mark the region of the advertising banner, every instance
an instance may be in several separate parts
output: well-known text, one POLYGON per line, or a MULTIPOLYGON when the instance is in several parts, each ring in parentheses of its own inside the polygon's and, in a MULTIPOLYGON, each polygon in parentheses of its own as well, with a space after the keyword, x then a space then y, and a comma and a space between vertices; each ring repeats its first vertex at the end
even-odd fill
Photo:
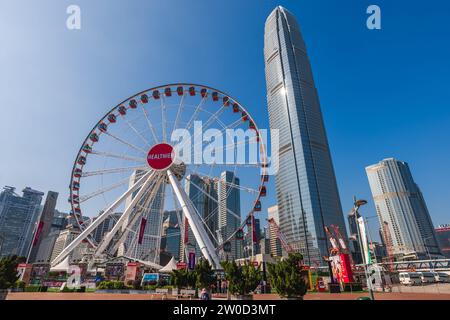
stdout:
POLYGON ((138 244, 142 244, 142 242, 147 221, 147 219, 143 218, 142 217, 140 225, 140 229, 138 239, 138 244))
POLYGON ((351 267, 350 258, 348 254, 340 254, 341 270, 342 268, 341 282, 348 283, 354 282, 353 281, 353 275, 351 267))
POLYGON ((44 223, 43 221, 40 221, 37 228, 33 241, 32 246, 35 246, 38 242, 43 229, 44 223))
POLYGON ((138 278, 139 272, 139 265, 140 264, 131 262, 127 264, 127 266, 125 279, 128 283, 128 281, 134 281, 138 278))
POLYGON ((189 260, 188 265, 190 270, 193 270, 195 267, 195 252, 189 252, 189 260))
POLYGON ((363 248, 364 257, 364 261, 362 261, 366 264, 370 264, 372 263, 370 253, 368 246, 367 236, 366 231, 364 219, 363 217, 360 217, 357 219, 358 223, 358 227, 360 231, 361 240, 363 248))

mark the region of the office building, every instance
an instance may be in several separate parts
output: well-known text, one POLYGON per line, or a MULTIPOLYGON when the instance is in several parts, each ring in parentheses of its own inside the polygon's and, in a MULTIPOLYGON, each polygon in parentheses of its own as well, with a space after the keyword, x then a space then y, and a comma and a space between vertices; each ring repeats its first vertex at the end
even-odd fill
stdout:
MULTIPOLYGON (((81 233, 80 229, 75 225, 68 225, 64 230, 60 231, 58 235, 54 244, 51 256, 50 261, 53 261, 62 251, 65 248, 81 233)), ((69 263, 79 263, 87 252, 89 246, 87 242, 82 242, 73 250, 69 256, 69 263)))
POLYGON ((22 192, 22 196, 17 194, 14 187, 6 186, 0 194, 0 236, 1 238, 0 257, 11 255, 16 255, 27 258, 33 237, 34 226, 40 214, 40 206, 44 193, 27 187, 22 192))
POLYGON ((243 244, 243 240, 236 239, 236 237, 230 238, 241 225, 240 193, 240 191, 236 186, 240 186, 240 179, 233 174, 235 173, 229 171, 222 172, 218 181, 218 228, 220 231, 220 237, 225 241, 229 240, 231 244, 231 251, 226 253, 225 259, 230 260, 234 260, 242 258, 243 244))
MULTIPOLYGON (((418 186, 415 182, 411 174, 409 166, 406 162, 399 161, 393 158, 389 158, 383 160, 376 164, 366 167, 366 171, 368 178, 380 225, 386 222, 392 239, 393 251, 394 256, 400 258, 416 258, 439 257, 441 254, 438 243, 429 212, 422 194, 418 186)), ((383 239, 387 238, 383 230, 383 239)))
POLYGON ((48 191, 44 205, 39 218, 35 226, 33 233, 33 240, 31 246, 30 252, 28 256, 28 262, 30 263, 37 262, 37 255, 41 244, 43 240, 49 235, 51 228, 53 222, 58 193, 53 191, 48 191))
POLYGON ((442 253, 446 258, 450 259, 450 224, 445 224, 447 225, 442 225, 438 226, 435 230, 439 246, 442 253))
POLYGON ((328 255, 328 241, 323 226, 338 225, 346 238, 345 225, 334 170, 320 105, 305 44, 295 17, 283 7, 276 7, 266 20, 264 39, 264 53, 268 108, 271 132, 272 154, 277 153, 279 158, 279 167, 276 177, 277 202, 280 221, 279 226, 291 246, 298 248, 305 258, 305 263, 311 265, 318 263, 324 265, 323 256, 328 255), (275 145, 274 130, 279 132, 279 144, 275 145))

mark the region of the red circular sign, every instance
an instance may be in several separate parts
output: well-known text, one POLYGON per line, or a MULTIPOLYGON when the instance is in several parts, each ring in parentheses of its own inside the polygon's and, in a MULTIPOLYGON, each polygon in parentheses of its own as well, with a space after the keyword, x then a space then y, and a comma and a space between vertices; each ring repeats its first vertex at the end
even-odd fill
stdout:
POLYGON ((152 147, 148 153, 147 157, 147 161, 150 167, 155 170, 162 170, 166 169, 171 166, 174 160, 174 150, 172 146, 163 142, 152 147))

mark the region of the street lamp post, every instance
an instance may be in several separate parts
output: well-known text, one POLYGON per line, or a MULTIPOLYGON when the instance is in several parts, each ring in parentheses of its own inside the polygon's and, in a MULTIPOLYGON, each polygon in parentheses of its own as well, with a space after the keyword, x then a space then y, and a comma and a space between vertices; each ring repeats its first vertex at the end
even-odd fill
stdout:
POLYGON ((362 255, 364 270, 367 281, 371 300, 374 300, 374 295, 371 284, 369 283, 369 279, 367 269, 367 265, 364 253, 364 249, 361 237, 360 232, 358 221, 358 210, 360 206, 367 204, 367 202, 368 201, 360 199, 358 201, 354 195, 354 217, 356 225, 358 239, 359 245, 361 249, 360 250, 362 255))

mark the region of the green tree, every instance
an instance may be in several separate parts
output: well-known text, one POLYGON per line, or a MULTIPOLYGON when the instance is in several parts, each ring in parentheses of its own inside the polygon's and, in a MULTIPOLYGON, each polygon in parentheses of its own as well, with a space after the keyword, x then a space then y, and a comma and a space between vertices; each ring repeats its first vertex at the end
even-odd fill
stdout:
POLYGON ((226 261, 222 263, 225 273, 225 279, 229 282, 228 289, 231 294, 236 295, 246 295, 255 290, 259 284, 262 278, 259 268, 255 268, 252 264, 246 263, 243 265, 237 265, 235 261, 226 261))
POLYGON ((171 274, 171 284, 179 289, 185 288, 189 286, 191 282, 189 273, 188 271, 184 269, 179 269, 181 270, 173 270, 171 274))
POLYGON ((14 287, 19 277, 17 274, 17 265, 22 262, 23 262, 23 258, 19 258, 14 255, 12 256, 5 257, 0 260, 0 289, 6 289, 14 287))
POLYGON ((289 257, 275 264, 268 264, 268 270, 271 287, 282 297, 289 298, 301 298, 306 294, 307 290, 306 282, 300 272, 300 267, 303 257, 300 253, 289 254, 289 257))
POLYGON ((213 271, 211 266, 207 260, 205 259, 200 259, 196 265, 194 270, 195 274, 196 282, 195 284, 197 288, 206 288, 208 291, 212 284, 214 284, 216 280, 216 278, 213 271))

